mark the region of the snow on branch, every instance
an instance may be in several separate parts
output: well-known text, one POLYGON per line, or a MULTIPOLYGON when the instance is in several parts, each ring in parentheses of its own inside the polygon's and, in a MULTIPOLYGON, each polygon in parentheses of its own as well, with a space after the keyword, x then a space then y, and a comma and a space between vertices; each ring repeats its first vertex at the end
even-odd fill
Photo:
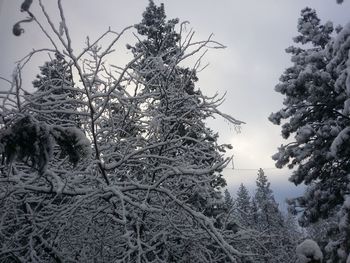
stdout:
POLYGON ((4 257, 21 261, 45 262, 54 261, 84 262, 92 260, 98 262, 180 262, 185 256, 188 262, 220 261, 237 262, 253 254, 235 248, 235 242, 229 243, 219 225, 222 199, 220 190, 226 185, 222 172, 231 159, 224 156, 225 150, 231 145, 217 143, 218 135, 206 126, 205 118, 221 116, 237 127, 244 123, 218 110, 224 97, 207 97, 195 86, 201 60, 208 48, 225 48, 210 36, 204 41, 193 41, 193 30, 183 37, 185 23, 181 24, 180 33, 175 27, 179 19, 166 20, 163 5, 157 6, 151 1, 144 14, 141 23, 135 26, 137 43, 128 45, 133 57, 125 66, 111 64, 114 47, 133 27, 126 27, 118 33, 110 28, 93 41, 88 40, 83 50, 73 50, 74 37, 71 33, 61 0, 57 0, 58 24, 48 14, 44 1, 39 0, 39 9, 29 8, 31 1, 24 1, 23 11, 29 14, 33 23, 51 43, 51 48, 35 48, 19 62, 12 80, 7 81, 10 86, 2 101, 0 135, 0 155, 2 159, 0 166, 0 201, 3 208, 0 213, 0 251, 9 251, 4 257), (54 54, 39 70, 37 78, 32 82, 34 91, 24 88, 21 72, 26 69, 33 56, 43 52, 54 54), (196 61, 193 67, 182 67, 183 60, 192 58, 196 61), (104 49, 102 43, 107 36, 113 36, 104 49), (45 21, 39 21, 39 13, 44 16, 45 21))

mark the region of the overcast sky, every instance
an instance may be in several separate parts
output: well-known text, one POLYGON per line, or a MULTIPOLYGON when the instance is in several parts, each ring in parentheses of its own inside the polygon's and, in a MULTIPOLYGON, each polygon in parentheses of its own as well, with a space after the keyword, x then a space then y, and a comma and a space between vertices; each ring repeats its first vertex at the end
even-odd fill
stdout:
MULTIPOLYGON (((271 156, 283 142, 280 135, 280 128, 271 124, 267 119, 271 112, 281 109, 283 97, 274 92, 274 87, 283 71, 290 64, 289 57, 283 50, 292 44, 292 37, 297 34, 296 27, 301 9, 307 6, 315 8, 323 22, 330 20, 336 25, 350 21, 350 0, 345 0, 343 5, 337 5, 335 0, 218 0, 175 0, 155 1, 157 3, 164 2, 168 18, 178 17, 182 21, 187 20, 195 31, 198 39, 206 39, 212 32, 216 40, 227 46, 225 50, 211 50, 203 61, 211 63, 199 76, 198 87, 208 95, 227 93, 225 102, 220 109, 245 122, 239 135, 227 123, 220 119, 208 122, 219 134, 223 143, 232 143, 233 148, 235 170, 226 169, 225 174, 230 188, 233 192, 241 180, 252 190, 258 167, 265 168, 278 200, 301 192, 287 181, 289 171, 270 169, 274 167, 271 156)), ((125 27, 139 22, 143 11, 148 3, 148 0, 102 0, 98 1, 78 0, 65 0, 63 4, 66 14, 66 18, 71 31, 75 49, 81 49, 88 34, 92 39, 102 33, 109 27, 118 32, 125 27)), ((0 76, 9 78, 16 60, 20 59, 32 49, 47 46, 41 33, 36 30, 34 24, 24 24, 25 34, 19 37, 13 36, 11 32, 13 24, 25 16, 18 10, 22 1, 12 0, 0 0, 0 76)), ((43 62, 38 58, 30 64, 25 75, 29 84, 37 72, 37 66, 43 62)), ((43 1, 49 4, 49 11, 53 17, 57 16, 55 1, 43 1)), ((118 62, 125 60, 124 47, 120 46, 121 53, 113 58, 118 62)), ((128 34, 122 43, 132 42, 132 35, 128 34)), ((5 82, 0 82, 0 90, 7 89, 5 82)), ((38 10, 34 4, 33 11, 38 10)))

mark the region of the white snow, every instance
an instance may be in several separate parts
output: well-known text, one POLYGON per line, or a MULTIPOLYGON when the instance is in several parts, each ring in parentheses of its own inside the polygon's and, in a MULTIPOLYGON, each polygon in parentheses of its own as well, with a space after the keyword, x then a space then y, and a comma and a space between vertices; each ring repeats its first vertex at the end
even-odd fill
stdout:
POLYGON ((333 156, 336 157, 341 148, 344 143, 350 139, 350 127, 347 127, 343 129, 334 140, 332 143, 330 147, 330 151, 333 156))
POLYGON ((317 243, 314 241, 310 239, 307 239, 297 246, 296 251, 298 259, 298 263, 306 263, 311 261, 312 259, 321 261, 323 259, 323 255, 317 243))
POLYGON ((300 143, 304 143, 308 141, 310 137, 314 134, 314 131, 310 124, 309 126, 308 124, 299 129, 295 137, 296 141, 300 143))
MULTIPOLYGON (((350 113, 350 99, 349 97, 346 101, 345 99, 343 113, 345 115, 349 115, 350 113)), ((349 87, 350 85, 350 76, 348 77, 349 79, 349 87)))
POLYGON ((343 204, 344 208, 345 208, 350 210, 350 196, 347 196, 345 199, 344 203, 343 204))

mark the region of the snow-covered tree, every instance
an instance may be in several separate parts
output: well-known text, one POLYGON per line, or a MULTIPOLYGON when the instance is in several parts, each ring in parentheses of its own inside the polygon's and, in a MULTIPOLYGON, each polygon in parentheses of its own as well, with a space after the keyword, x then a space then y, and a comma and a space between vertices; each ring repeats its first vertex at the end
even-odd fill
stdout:
POLYGON ((224 203, 225 209, 230 210, 232 210, 234 205, 234 201, 228 189, 225 189, 224 194, 224 203))
MULTIPOLYGON (((184 24, 180 24, 180 31, 175 30, 179 19, 167 20, 165 14, 163 5, 156 6, 152 0, 144 13, 142 21, 135 26, 140 36, 139 41, 134 46, 128 45, 128 48, 132 50, 135 58, 140 57, 140 59, 132 65, 139 85, 138 94, 144 98, 141 107, 149 125, 146 129, 145 142, 160 145, 150 149, 144 163, 145 169, 141 171, 145 179, 152 183, 162 180, 163 186, 169 186, 173 194, 193 209, 209 217, 217 218, 223 210, 222 196, 219 189, 226 184, 221 175, 223 164, 227 162, 223 155, 226 145, 218 145, 216 134, 206 127, 205 121, 216 108, 217 101, 213 98, 206 98, 199 89, 194 88, 197 80, 196 71, 199 64, 195 65, 193 69, 183 67, 180 63, 185 60, 189 51, 199 47, 203 47, 212 42, 199 42, 199 46, 188 42, 191 33, 190 31, 188 37, 184 36, 184 24), (174 167, 180 170, 172 177, 164 178, 164 174, 173 173, 174 167), (194 172, 181 172, 182 169, 190 169, 194 172), (206 172, 195 175, 198 169, 206 172)), ((210 240, 189 248, 187 242, 181 233, 169 232, 169 242, 164 247, 165 251, 173 247, 172 242, 176 242, 177 250, 170 253, 171 260, 190 260, 183 257, 184 252, 189 258, 196 257, 198 261, 212 245, 210 240)), ((147 225, 159 224, 154 218, 150 218, 145 212, 140 215, 147 225)), ((156 194, 150 193, 146 199, 147 203, 159 203, 159 198, 156 194)), ((143 232, 144 238, 152 237, 146 233, 144 228, 143 232)), ((222 225, 218 218, 214 225, 222 225)), ((238 123, 233 119, 229 119, 233 124, 238 123)), ((169 206, 176 205, 170 202, 169 206)), ((181 229, 185 226, 177 226, 181 229)), ((184 217, 183 221, 188 221, 184 217)))
POLYGON ((335 211, 343 211, 339 218, 338 238, 332 241, 329 247, 338 252, 326 254, 325 258, 332 254, 329 260, 336 262, 345 262, 350 246, 349 216, 346 206, 346 201, 350 191, 349 171, 350 167, 349 153, 350 137, 350 107, 349 55, 350 45, 350 24, 336 28, 335 33, 331 21, 322 25, 315 11, 309 8, 302 9, 298 25, 299 35, 293 40, 302 45, 289 47, 286 51, 292 55, 293 66, 287 69, 280 79, 280 83, 276 87, 276 91, 284 95, 284 107, 279 111, 271 115, 269 119, 275 124, 282 125, 282 136, 287 139, 294 135, 294 141, 280 147, 278 153, 273 156, 277 167, 282 167, 286 165, 291 168, 296 168, 289 180, 297 185, 303 183, 309 186, 304 196, 292 200, 291 204, 297 211, 301 212, 300 223, 304 226, 330 216, 334 215, 335 211))
POLYGON ((258 176, 256 180, 256 187, 255 194, 252 201, 252 206, 253 228, 264 234, 261 242, 264 244, 263 249, 259 249, 259 254, 262 254, 261 262, 294 262, 295 260, 294 254, 295 242, 294 238, 288 230, 286 226, 284 217, 278 208, 278 204, 274 198, 273 192, 270 187, 270 183, 262 168, 258 169, 258 176))
POLYGON ((257 228, 261 231, 266 231, 271 233, 275 227, 281 227, 283 219, 278 208, 278 205, 274 198, 272 190, 270 188, 270 183, 267 178, 267 177, 264 173, 264 171, 260 168, 258 172, 258 176, 256 182, 257 188, 254 197, 254 201, 256 205, 257 211, 255 211, 257 219, 257 224, 258 222, 257 228))
POLYGON ((224 194, 224 200, 222 208, 223 208, 224 212, 220 215, 221 217, 220 223, 221 223, 220 227, 224 229, 235 231, 237 231, 238 227, 238 218, 236 217, 235 210, 236 205, 234 200, 231 195, 228 189, 225 189, 224 194))
POLYGON ((239 187, 237 192, 237 196, 235 200, 236 202, 236 207, 243 212, 247 214, 251 213, 250 212, 250 200, 251 198, 249 194, 248 190, 242 182, 239 187))
POLYGON ((66 126, 77 126, 78 116, 77 118, 79 104, 78 95, 78 90, 74 88, 71 69, 69 64, 64 59, 64 55, 55 52, 55 58, 50 61, 45 63, 44 66, 40 67, 40 73, 33 82, 33 85, 35 92, 26 96, 26 102, 23 107, 25 108, 28 113, 35 117, 40 121, 42 121, 48 124, 56 124, 66 126))
POLYGON ((233 216, 237 222, 237 225, 243 229, 244 229, 249 231, 252 226, 252 214, 251 201, 251 197, 248 190, 245 185, 241 183, 238 189, 236 194, 236 198, 234 200, 233 212, 233 216))
POLYGON ((239 187, 236 194, 235 198, 231 202, 231 209, 227 213, 225 227, 227 237, 231 244, 240 249, 240 251, 244 251, 248 254, 251 254, 251 256, 244 258, 243 262, 256 262, 260 257, 259 252, 259 248, 263 249, 262 244, 260 238, 262 233, 253 228, 252 222, 251 205, 250 201, 251 197, 246 186, 242 183, 239 187))
MULTIPOLYGON (((57 25, 48 15, 41 0, 39 5, 48 23, 44 25, 36 18, 35 10, 23 9, 39 26, 52 45, 52 54, 65 54, 63 65, 68 65, 76 83, 73 87, 68 79, 60 76, 60 82, 55 82, 55 71, 44 71, 37 83, 37 94, 24 93, 17 80, 20 71, 25 69, 26 61, 40 51, 34 50, 18 66, 8 94, 3 98, 0 150, 4 159, 0 181, 0 199, 4 208, 0 212, 0 240, 1 260, 45 262, 238 262, 247 255, 236 249, 225 238, 223 231, 216 226, 222 212, 223 199, 220 190, 224 183, 220 172, 231 159, 223 157, 227 146, 217 144, 217 134, 206 127, 205 120, 218 114, 238 126, 240 122, 218 110, 221 99, 205 96, 195 85, 202 52, 210 46, 223 47, 210 39, 192 42, 193 31, 186 32, 183 24, 176 30, 177 20, 165 21, 164 6, 157 7, 152 1, 144 13, 142 22, 136 26, 138 43, 130 46, 135 57, 125 66, 110 65, 107 59, 115 44, 129 28, 118 33, 109 30, 95 41, 87 40, 87 46, 82 50, 72 49, 73 41, 63 10, 62 3, 58 0, 59 20, 57 25), (70 95, 66 95, 67 101, 60 99, 65 90, 78 91, 80 105, 71 112, 70 95), (57 120, 70 118, 70 112, 77 116, 80 130, 57 120), (179 64, 196 55, 200 56, 192 69, 179 64), (51 149, 58 146, 66 149, 65 154, 52 156, 51 149), (107 36, 114 37, 106 49, 101 47, 99 42, 107 36), (68 165, 72 151, 80 154, 74 165, 68 165), (36 112, 32 117, 25 116, 26 108, 36 112), (60 84, 64 89, 55 94, 60 84), (47 94, 40 88, 51 89, 47 94), (61 111, 53 112, 55 106, 61 111), (8 155, 8 149, 15 154, 8 155)), ((52 60, 45 67, 51 69, 52 60)))
POLYGON ((296 253, 298 257, 298 263, 308 263, 306 262, 313 263, 321 263, 323 258, 323 254, 322 254, 321 250, 316 242, 310 239, 306 239, 296 247, 296 253))
MULTIPOLYGON (((196 73, 199 66, 198 61, 193 68, 184 67, 180 64, 189 56, 185 54, 200 44, 201 48, 211 44, 216 44, 219 49, 221 45, 210 40, 198 43, 190 43, 188 37, 193 36, 193 32, 189 32, 187 36, 183 35, 185 23, 181 23, 179 32, 174 28, 179 22, 177 18, 166 21, 163 3, 158 7, 151 0, 144 14, 142 22, 135 26, 139 33, 143 38, 133 47, 129 45, 135 57, 141 56, 139 60, 132 66, 142 85, 140 92, 145 98, 147 105, 144 105, 145 110, 154 126, 149 136, 157 140, 166 140, 170 138, 180 138, 183 145, 188 148, 201 148, 202 155, 193 153, 188 149, 177 148, 178 154, 191 156, 191 161, 200 166, 211 165, 223 158, 221 153, 231 145, 218 145, 216 141, 218 136, 204 124, 204 120, 210 116, 212 111, 211 105, 215 106, 221 99, 209 98, 202 94, 201 90, 195 87, 195 83, 198 79, 196 73)), ((207 189, 212 189, 226 185, 219 170, 212 173, 211 186, 207 189)), ((227 119, 234 124, 242 123, 230 117, 227 119)))

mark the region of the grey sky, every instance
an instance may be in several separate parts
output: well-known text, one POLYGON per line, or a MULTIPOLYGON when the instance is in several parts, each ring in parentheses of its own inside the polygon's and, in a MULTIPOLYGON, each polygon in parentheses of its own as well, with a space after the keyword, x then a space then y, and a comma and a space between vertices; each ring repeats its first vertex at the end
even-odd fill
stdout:
MULTIPOLYGON (((292 44, 292 37, 296 35, 296 25, 301 9, 308 6, 316 9, 323 22, 330 20, 337 24, 344 24, 350 20, 350 0, 341 5, 337 5, 335 0, 223 0, 218 1, 204 0, 165 0, 164 2, 168 18, 178 17, 182 20, 189 20, 199 39, 203 39, 214 33, 215 39, 228 47, 224 50, 211 50, 203 61, 209 62, 211 66, 199 75, 200 80, 198 87, 210 94, 227 92, 226 101, 220 109, 247 123, 240 134, 235 133, 233 129, 222 120, 214 120, 209 122, 212 127, 219 132, 222 142, 234 144, 234 168, 248 168, 253 170, 225 170, 230 189, 235 189, 240 180, 249 185, 253 184, 259 167, 267 168, 274 167, 271 156, 282 142, 280 135, 280 128, 269 123, 267 119, 270 113, 279 109, 282 104, 282 97, 273 91, 283 70, 291 63, 283 50, 292 44)), ((142 12, 147 4, 148 0, 103 0, 99 1, 73 0, 74 1, 62 1, 66 12, 66 17, 76 48, 81 48, 87 34, 93 39, 109 27, 116 31, 140 21, 142 12)), ((0 0, 0 44, 1 48, 0 75, 9 78, 15 61, 22 57, 33 48, 44 47, 42 35, 35 28, 35 24, 24 24, 25 34, 20 37, 13 36, 11 32, 13 24, 25 16, 18 11, 22 1, 12 0, 0 0)), ((265 170, 276 191, 289 187, 286 183, 289 171, 265 170)), ((33 61, 25 75, 30 82, 36 72, 37 66, 43 62, 39 57, 33 61)), ((55 1, 43 1, 49 4, 49 13, 55 16, 55 1)), ((124 46, 122 51, 115 59, 118 64, 125 60, 124 46)), ((0 89, 6 89, 5 83, 0 81, 0 89)), ((131 41, 131 34, 123 42, 131 41)), ((291 184, 288 191, 295 191, 291 184)))

